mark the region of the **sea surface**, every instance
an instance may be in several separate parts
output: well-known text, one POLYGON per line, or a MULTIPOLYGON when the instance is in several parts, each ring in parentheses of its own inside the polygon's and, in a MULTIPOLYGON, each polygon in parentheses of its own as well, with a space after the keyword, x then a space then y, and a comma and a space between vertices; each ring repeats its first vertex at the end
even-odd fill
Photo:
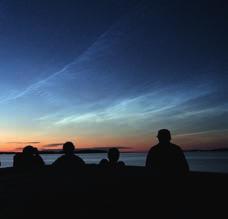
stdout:
MULTIPOLYGON (((185 155, 190 167, 190 170, 196 171, 217 172, 224 173, 228 173, 228 151, 210 151, 204 152, 185 152, 185 155)), ((146 158, 146 153, 121 153, 120 159, 125 162, 126 165, 144 166, 146 158)), ((96 164, 102 159, 106 157, 106 153, 98 153, 94 154, 78 154, 86 163, 91 164, 96 164)), ((9 155, 0 154, 1 167, 13 167, 13 154, 7 154, 9 155)), ((41 155, 44 160, 46 164, 50 164, 58 158, 61 154, 43 154, 41 155)))

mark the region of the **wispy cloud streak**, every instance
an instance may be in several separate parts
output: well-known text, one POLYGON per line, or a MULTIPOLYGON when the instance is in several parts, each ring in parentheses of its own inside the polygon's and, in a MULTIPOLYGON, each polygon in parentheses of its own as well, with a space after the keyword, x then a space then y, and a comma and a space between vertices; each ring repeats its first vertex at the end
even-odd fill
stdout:
MULTIPOLYGON (((101 56, 105 55, 105 52, 110 51, 110 48, 122 38, 129 28, 129 22, 128 17, 131 12, 122 17, 112 25, 104 32, 86 49, 78 56, 71 62, 62 67, 61 69, 51 74, 47 77, 39 81, 32 84, 26 88, 22 91, 11 91, 11 93, 6 96, 1 98, 0 104, 20 98, 33 93, 36 93, 41 96, 46 96, 51 99, 49 95, 48 91, 44 91, 41 89, 50 84, 47 83, 61 75, 67 76, 67 74, 71 74, 74 79, 79 72, 69 73, 70 68, 77 65, 82 64, 91 60, 99 58, 101 56)), ((142 7, 137 9, 138 13, 145 8, 142 7)), ((83 68, 86 68, 86 66, 82 66, 81 70, 83 73, 83 68)))
POLYGON ((65 143, 49 143, 51 144, 44 145, 43 148, 51 148, 56 147, 60 147, 65 143))
MULTIPOLYGON (((206 90, 203 91, 199 90, 195 90, 195 93, 192 92, 191 96, 187 93, 178 95, 180 96, 173 95, 173 98, 171 94, 177 92, 173 87, 168 89, 163 89, 146 94, 122 100, 118 103, 107 107, 101 110, 96 110, 86 113, 76 113, 65 117, 56 121, 55 125, 61 126, 66 125, 73 123, 102 123, 108 121, 135 121, 144 120, 149 118, 155 120, 159 120, 164 115, 168 113, 173 112, 177 109, 182 107, 181 104, 185 103, 188 99, 188 101, 196 99, 200 96, 203 96, 210 91, 206 90)), ((175 114, 171 116, 173 117, 179 116, 175 114)), ((197 109, 195 109, 195 113, 197 113, 197 109)), ((194 114, 193 110, 191 113, 194 114)))

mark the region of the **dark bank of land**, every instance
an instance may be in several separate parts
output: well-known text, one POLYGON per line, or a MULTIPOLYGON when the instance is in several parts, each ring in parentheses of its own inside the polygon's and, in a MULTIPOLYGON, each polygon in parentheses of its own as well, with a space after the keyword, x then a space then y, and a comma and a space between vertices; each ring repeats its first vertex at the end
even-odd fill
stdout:
POLYGON ((223 215, 227 216, 226 204, 226 200, 228 193, 228 174, 222 174, 195 172, 191 172, 188 176, 182 178, 173 176, 160 177, 154 175, 144 167, 134 167, 130 166, 119 169, 113 169, 101 168, 95 165, 88 165, 82 169, 62 170, 53 169, 49 165, 43 169, 32 171, 22 171, 11 168, 0 168, 0 213, 3 218, 11 218, 30 217, 34 215, 38 218, 58 217, 65 218, 117 218, 180 218, 219 218, 223 215))
POLYGON ((217 149, 197 149, 187 150, 184 152, 224 152, 228 151, 228 148, 219 148, 217 149))
MULTIPOLYGON (((75 154, 84 154, 99 153, 107 153, 107 150, 95 149, 76 149, 75 152, 75 154)), ((43 150, 39 151, 39 154, 63 154, 63 151, 61 150, 43 150)), ((0 152, 0 154, 14 154, 17 152, 0 152)))
MULTIPOLYGON (((102 149, 98 148, 100 149, 77 149, 75 150, 75 154, 85 154, 102 153, 107 153, 109 148, 102 149)), ((184 152, 224 152, 228 151, 228 148, 219 148, 217 149, 200 149, 184 150, 184 152)), ((42 150, 38 152, 41 154, 61 154, 64 152, 61 150, 57 150, 59 149, 54 150, 50 149, 51 150, 47 149, 49 150, 42 150)), ((123 151, 120 153, 148 153, 145 151, 146 152, 129 151, 123 151)), ((0 152, 0 154, 14 154, 17 152, 9 152, 5 151, 7 152, 0 152)))

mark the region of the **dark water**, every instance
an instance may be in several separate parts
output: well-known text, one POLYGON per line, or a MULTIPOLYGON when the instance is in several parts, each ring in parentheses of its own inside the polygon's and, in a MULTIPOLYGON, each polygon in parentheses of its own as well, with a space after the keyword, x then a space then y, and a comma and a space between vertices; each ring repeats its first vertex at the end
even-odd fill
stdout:
MULTIPOLYGON (((228 152, 186 152, 185 155, 189 164, 191 170, 198 171, 217 172, 228 173, 228 152)), ((144 166, 145 164, 146 154, 144 153, 122 153, 120 159, 122 160, 128 165, 144 166)), ((99 162, 102 158, 105 158, 106 154, 101 153, 103 154, 80 154, 79 156, 84 159, 86 163, 91 163, 95 164, 99 162)), ((13 164, 13 155, 0 155, 1 167, 11 167, 13 164)), ((41 155, 43 158, 46 164, 51 164, 54 160, 60 156, 59 154, 55 154, 51 155, 41 155)))

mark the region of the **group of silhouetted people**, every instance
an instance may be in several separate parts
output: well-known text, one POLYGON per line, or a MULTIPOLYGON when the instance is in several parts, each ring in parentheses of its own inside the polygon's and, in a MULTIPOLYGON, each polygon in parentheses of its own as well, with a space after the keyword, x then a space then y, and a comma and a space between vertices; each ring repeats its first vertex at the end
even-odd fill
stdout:
POLYGON ((24 146, 22 153, 16 153, 14 157, 13 164, 14 167, 22 168, 27 169, 32 169, 36 168, 43 167, 45 164, 42 158, 39 154, 39 152, 37 148, 30 145, 25 147, 24 146))
MULTIPOLYGON (((149 169, 156 174, 184 174, 189 171, 189 167, 184 155, 180 147, 172 143, 171 142, 171 135, 169 130, 165 129, 160 129, 157 136, 159 143, 151 148, 148 153, 145 166, 149 169)), ((45 166, 45 164, 42 158, 39 154, 38 149, 34 147, 29 145, 24 148, 22 152, 15 154, 13 166, 17 168, 31 169, 38 168, 45 166)), ((55 167, 67 168, 82 167, 86 164, 80 157, 75 155, 75 145, 71 142, 66 142, 63 146, 63 155, 53 162, 52 166, 55 167)), ((99 163, 99 167, 114 168, 120 168, 125 166, 125 163, 123 161, 119 161, 120 153, 117 148, 109 148, 107 159, 102 159, 99 163)))

